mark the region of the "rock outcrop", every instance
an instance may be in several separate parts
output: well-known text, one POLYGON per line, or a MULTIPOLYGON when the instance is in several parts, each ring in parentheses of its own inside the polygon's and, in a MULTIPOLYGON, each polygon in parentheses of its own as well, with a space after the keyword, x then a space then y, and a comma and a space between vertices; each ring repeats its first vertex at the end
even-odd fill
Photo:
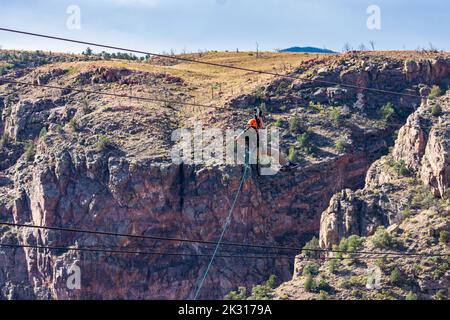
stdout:
POLYGON ((312 240, 307 247, 315 246, 333 250, 333 252, 314 253, 305 251, 296 257, 293 276, 291 280, 280 285, 272 294, 273 298, 285 300, 311 299, 358 300, 409 300, 450 299, 450 270, 448 256, 450 225, 450 207, 448 169, 449 165, 450 101, 450 91, 444 96, 426 101, 409 119, 399 132, 395 146, 390 154, 373 163, 367 173, 365 188, 355 191, 346 188, 333 196, 327 209, 321 215, 320 238, 317 244, 312 240), (416 254, 429 255, 431 257, 420 257, 416 254), (387 252, 399 254, 390 257, 387 252))
POLYGON ((367 173, 365 189, 354 192, 350 190, 345 190, 333 196, 327 210, 322 213, 320 231, 320 247, 329 249, 343 238, 352 235, 367 236, 372 234, 378 226, 388 226, 397 222, 400 217, 398 213, 403 208, 401 203, 389 199, 386 193, 391 192, 399 174, 415 176, 425 185, 431 188, 432 192, 436 197, 443 198, 447 196, 450 183, 450 160, 449 156, 450 148, 449 142, 450 138, 449 94, 438 99, 426 101, 416 112, 409 117, 405 125, 400 129, 392 155, 383 158, 372 165, 367 173), (389 200, 387 204, 383 204, 383 197, 389 200))
MULTIPOLYGON (((240 169, 197 169, 193 167, 145 162, 136 163, 124 158, 116 157, 81 158, 66 151, 54 156, 45 152, 44 146, 39 146, 37 162, 32 172, 24 201, 18 201, 11 209, 15 222, 49 226, 63 226, 89 230, 96 226, 100 229, 120 233, 142 234, 167 237, 177 237, 215 241, 227 214, 232 199, 239 183, 240 169)), ((67 252, 36 252, 32 249, 17 249, 26 257, 29 277, 38 298, 68 299, 73 298, 191 298, 197 277, 205 266, 206 260, 193 257, 178 258, 159 256, 113 256, 67 252), (82 269, 83 287, 81 291, 64 291, 68 271, 74 263, 82 269), (127 265, 126 270, 115 269, 119 265, 127 265), (146 275, 145 283, 141 276, 146 275)), ((244 243, 301 244, 316 231, 319 216, 314 212, 320 212, 326 205, 328 197, 342 187, 355 187, 354 182, 345 178, 364 174, 368 164, 365 159, 345 156, 338 163, 306 168, 302 172, 259 180, 254 175, 246 182, 225 240, 244 243)), ((209 297, 220 298, 233 287, 235 276, 239 274, 244 285, 250 285, 269 272, 276 273, 282 279, 288 277, 292 270, 292 261, 280 264, 275 261, 246 262, 223 260, 213 267, 211 274, 220 273, 220 278, 208 280, 204 289, 209 297)), ((65 245, 118 247, 131 249, 135 246, 153 248, 158 251, 196 253, 206 252, 204 246, 185 247, 181 244, 141 242, 113 238, 41 231, 22 237, 21 242, 26 245, 57 246, 65 245)))

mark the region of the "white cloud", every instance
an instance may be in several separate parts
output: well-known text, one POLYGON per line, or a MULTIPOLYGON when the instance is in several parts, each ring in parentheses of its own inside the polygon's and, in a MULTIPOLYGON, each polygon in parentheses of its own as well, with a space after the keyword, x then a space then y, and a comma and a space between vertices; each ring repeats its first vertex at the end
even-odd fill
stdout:
POLYGON ((128 6, 126 7, 134 6, 149 7, 153 7, 159 4, 159 0, 99 0, 98 2, 108 3, 112 5, 119 6, 128 6))

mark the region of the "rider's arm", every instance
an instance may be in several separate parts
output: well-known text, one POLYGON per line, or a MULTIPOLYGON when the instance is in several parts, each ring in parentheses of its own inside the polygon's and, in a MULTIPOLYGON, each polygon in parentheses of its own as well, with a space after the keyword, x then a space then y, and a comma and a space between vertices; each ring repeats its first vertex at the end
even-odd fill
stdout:
POLYGON ((238 136, 235 136, 235 140, 240 140, 246 133, 250 128, 249 126, 248 128, 247 128, 241 132, 238 136))

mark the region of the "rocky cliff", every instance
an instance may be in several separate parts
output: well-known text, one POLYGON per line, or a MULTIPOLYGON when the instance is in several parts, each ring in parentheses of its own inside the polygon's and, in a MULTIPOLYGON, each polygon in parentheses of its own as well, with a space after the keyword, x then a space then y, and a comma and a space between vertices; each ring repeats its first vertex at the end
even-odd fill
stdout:
MULTIPOLYGON (((154 95, 183 99, 191 86, 190 79, 170 69, 150 71, 140 65, 110 67, 111 62, 94 62, 58 63, 38 68, 19 79, 37 84, 64 85, 68 90, 45 89, 18 85, 3 85, 0 94, 2 140, 0 157, 1 221, 156 236, 216 241, 227 215, 242 173, 241 166, 195 166, 171 164, 168 156, 172 145, 170 134, 173 129, 191 124, 198 117, 180 108, 175 114, 158 105, 71 91, 79 87, 122 93, 146 94, 150 83, 154 95)), ((327 245, 352 232, 369 233, 375 226, 389 223, 389 215, 381 215, 362 225, 349 222, 342 228, 333 228, 333 218, 341 226, 341 214, 354 219, 353 198, 339 208, 350 207, 346 213, 324 214, 320 228, 320 216, 333 194, 343 189, 362 187, 368 167, 386 151, 394 133, 421 102, 419 97, 394 97, 328 85, 322 81, 336 81, 356 85, 428 95, 431 84, 447 84, 450 74, 450 60, 445 56, 413 58, 345 55, 328 60, 309 61, 301 65, 293 74, 305 78, 297 81, 271 81, 257 91, 234 96, 224 104, 228 109, 220 114, 204 112, 203 119, 217 123, 223 128, 244 122, 252 105, 263 105, 267 112, 269 125, 281 127, 283 134, 283 149, 296 151, 302 166, 300 170, 271 177, 258 177, 254 171, 246 181, 226 237, 231 242, 300 246, 321 230, 321 241, 327 245), (396 117, 390 121, 379 116, 380 110, 390 100, 396 105, 396 117), (337 143, 344 135, 349 142, 344 149, 337 143), (291 118, 301 119, 301 126, 294 126, 291 118), (308 140, 298 138, 307 132, 308 140)), ((208 261, 208 257, 96 253, 64 249, 3 248, 0 252, 0 298, 12 299, 168 299, 191 298, 208 261), (67 282, 72 266, 81 268, 81 290, 68 290, 67 282)), ((211 247, 173 242, 111 237, 21 228, 0 227, 1 243, 48 247, 73 246, 83 248, 96 247, 165 252, 211 253, 211 247)), ((291 277, 294 260, 266 259, 218 258, 205 284, 202 297, 219 299, 239 285, 250 287, 275 273, 283 281, 291 277)), ((445 193, 448 186, 448 158, 432 156, 436 151, 445 148, 441 138, 445 127, 416 135, 424 142, 409 140, 410 144, 395 149, 396 159, 403 159, 412 170, 419 170, 423 180, 438 194, 445 193), (428 161, 429 166, 417 166, 404 152, 414 149, 422 162, 428 161)), ((234 254, 249 254, 248 250, 235 250, 234 254)), ((411 131, 417 129, 410 117, 411 131)))
POLYGON ((428 100, 413 114, 409 117, 405 125, 399 131, 397 140, 391 154, 374 163, 368 171, 364 189, 356 192, 345 190, 333 197, 327 210, 321 215, 320 244, 322 248, 331 248, 333 244, 338 244, 340 239, 353 235, 365 236, 372 235, 378 226, 389 226, 398 222, 402 218, 399 213, 405 210, 410 210, 415 192, 407 187, 395 194, 395 189, 399 174, 418 179, 419 182, 430 189, 434 197, 441 198, 448 198, 448 189, 450 182, 450 166, 449 149, 450 133, 448 111, 449 101, 447 95, 437 100, 428 100))
POLYGON ((306 253, 297 256, 293 279, 276 289, 275 297, 282 299, 443 299, 449 298, 450 274, 448 249, 450 226, 449 170, 450 164, 450 91, 445 96, 426 100, 408 119, 405 125, 399 130, 395 145, 390 154, 373 163, 367 173, 364 189, 355 191, 345 189, 333 196, 327 209, 322 213, 318 246, 336 252, 323 255, 319 260, 306 253), (441 257, 383 256, 383 252, 431 254, 441 254, 441 257), (375 256, 368 254, 354 255, 345 251, 380 252, 375 256), (380 287, 367 286, 376 278, 380 287))

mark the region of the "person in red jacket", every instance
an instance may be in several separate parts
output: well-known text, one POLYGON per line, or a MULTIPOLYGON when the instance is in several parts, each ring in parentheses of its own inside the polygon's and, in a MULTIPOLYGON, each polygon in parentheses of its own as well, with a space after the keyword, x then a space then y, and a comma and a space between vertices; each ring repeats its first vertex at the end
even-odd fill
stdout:
MULTIPOLYGON (((241 143, 245 143, 245 140, 242 139, 242 135, 243 137, 247 131, 253 129, 258 134, 259 130, 263 128, 262 113, 258 106, 255 110, 255 114, 253 118, 248 121, 247 128, 238 136, 234 138, 241 143)), ((270 157, 278 158, 281 166, 280 171, 287 171, 295 169, 299 166, 299 164, 292 162, 288 160, 278 151, 271 148, 267 152, 267 153, 262 155, 270 157)))

